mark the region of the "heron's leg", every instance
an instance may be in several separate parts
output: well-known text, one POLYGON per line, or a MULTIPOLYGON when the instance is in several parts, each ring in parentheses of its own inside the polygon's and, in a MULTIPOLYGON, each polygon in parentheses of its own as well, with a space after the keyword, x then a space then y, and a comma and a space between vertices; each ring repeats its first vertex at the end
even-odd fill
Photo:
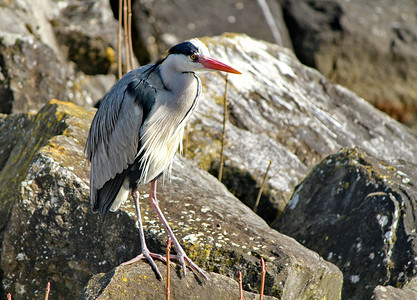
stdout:
POLYGON ((141 246, 141 253, 134 258, 126 262, 122 263, 122 265, 127 265, 138 261, 145 258, 157 274, 160 280, 162 278, 161 274, 156 265, 153 258, 159 259, 166 262, 166 258, 159 254, 152 253, 148 250, 145 239, 143 227, 140 210, 139 203, 139 190, 132 191, 132 195, 135 205, 139 228, 139 234, 141 246))
POLYGON ((149 197, 149 201, 153 209, 154 209, 165 228, 172 240, 176 249, 177 255, 171 255, 169 256, 179 260, 182 266, 184 276, 186 275, 186 271, 185 260, 189 265, 189 266, 197 272, 206 279, 208 278, 204 271, 200 268, 188 257, 176 238, 173 232, 158 205, 158 201, 156 197, 156 180, 151 181, 151 189, 149 197))

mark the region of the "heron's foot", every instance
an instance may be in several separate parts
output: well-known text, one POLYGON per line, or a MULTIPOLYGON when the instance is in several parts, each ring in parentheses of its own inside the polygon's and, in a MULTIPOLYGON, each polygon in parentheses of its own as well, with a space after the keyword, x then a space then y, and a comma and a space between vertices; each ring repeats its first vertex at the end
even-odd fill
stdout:
POLYGON ((208 278, 205 272, 192 261, 186 254, 182 248, 178 251, 177 255, 170 255, 170 258, 175 259, 177 259, 180 263, 183 269, 183 274, 185 278, 186 274, 186 262, 190 267, 192 269, 199 274, 205 279, 208 280, 208 278))
POLYGON ((158 276, 158 280, 162 280, 162 276, 158 268, 155 263, 154 259, 152 258, 158 259, 164 262, 165 263, 167 262, 166 258, 162 255, 150 252, 150 251, 146 249, 141 251, 143 252, 131 260, 122 263, 123 267, 124 266, 134 263, 143 259, 146 259, 151 266, 154 271, 158 276))

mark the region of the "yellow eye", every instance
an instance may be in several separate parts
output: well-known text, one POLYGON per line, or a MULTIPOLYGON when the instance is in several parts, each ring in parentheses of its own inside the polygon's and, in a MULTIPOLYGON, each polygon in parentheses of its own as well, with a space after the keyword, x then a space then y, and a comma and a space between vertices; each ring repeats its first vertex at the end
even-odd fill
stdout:
POLYGON ((198 57, 194 54, 191 54, 190 57, 192 60, 196 60, 197 58, 198 57))

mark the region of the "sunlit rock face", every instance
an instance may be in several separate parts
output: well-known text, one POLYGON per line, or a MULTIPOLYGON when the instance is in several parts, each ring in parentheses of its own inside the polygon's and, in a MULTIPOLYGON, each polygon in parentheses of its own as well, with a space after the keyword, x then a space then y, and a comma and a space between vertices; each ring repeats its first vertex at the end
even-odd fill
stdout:
MULTIPOLYGON (((42 140, 40 145, 27 150, 25 140, 15 145, 3 169, 9 170, 12 163, 17 161, 17 176, 13 177, 3 173, 1 184, 9 189, 7 206, 2 202, 1 210, 6 220, 3 230, 1 265, 4 276, 2 281, 5 291, 22 299, 33 299, 33 295, 43 295, 47 282, 51 281, 51 296, 72 299, 77 298, 93 274, 108 272, 105 278, 111 279, 115 273, 114 268, 138 254, 140 247, 134 204, 128 201, 115 213, 110 213, 104 223, 90 210, 88 177, 89 167, 84 156, 84 144, 94 112, 85 110, 73 104, 52 100, 21 130, 27 133, 27 141, 42 140), (42 135, 40 130, 31 130, 39 123, 52 130, 42 135)), ((290 238, 272 229, 258 216, 236 198, 215 178, 199 168, 191 161, 182 158, 174 161, 171 181, 159 185, 158 194, 160 205, 180 242, 191 259, 208 272, 214 272, 236 278, 238 271, 243 273, 245 290, 259 293, 260 275, 260 256, 265 258, 268 271, 266 293, 275 296, 285 295, 289 298, 304 298, 314 294, 319 298, 339 299, 342 283, 342 275, 338 268, 290 238)), ((141 186, 142 215, 148 246, 152 252, 164 254, 167 235, 157 217, 146 203, 150 186, 141 186)), ((189 278, 193 285, 200 285, 199 280, 189 271, 189 278)), ((149 288, 156 287, 157 276, 148 280, 149 288)), ((106 281, 97 280, 99 290, 106 287, 106 281)), ((147 277, 153 274, 147 262, 139 262, 149 270, 147 277)), ((129 273, 130 267, 121 267, 119 274, 129 273)), ((135 289, 130 289, 131 294, 137 293, 135 289)), ((200 289, 203 296, 206 290, 200 289)))
MULTIPOLYGON (((336 84, 328 82, 320 73, 299 63, 291 52, 276 45, 256 40, 244 35, 227 34, 219 37, 201 39, 208 45, 212 56, 231 65, 244 74, 229 75, 228 79, 224 182, 229 189, 251 207, 268 164, 272 164, 258 211, 263 220, 244 205, 211 175, 197 168, 196 163, 213 173, 217 170, 222 129, 225 76, 219 72, 201 76, 203 84, 202 98, 190 122, 185 156, 194 160, 180 159, 174 163, 172 181, 159 186, 158 195, 163 210, 186 251, 203 269, 235 277, 239 269, 244 271, 244 288, 253 292, 259 284, 259 256, 266 258, 269 272, 268 293, 285 298, 299 299, 303 297, 337 299, 341 294, 342 275, 336 267, 288 237, 270 228, 264 219, 275 226, 294 189, 325 156, 337 153, 341 147, 359 146, 376 159, 416 164, 417 140, 408 129, 377 110, 355 94, 336 84)), ((0 176, 1 192, 8 196, 2 200, 2 268, 5 289, 28 298, 41 291, 46 283, 39 279, 50 278, 56 283, 54 292, 77 297, 92 274, 107 272, 105 276, 112 276, 113 268, 137 254, 139 246, 134 208, 128 203, 103 223, 89 210, 88 187, 88 166, 84 157, 84 144, 93 112, 84 110, 75 105, 52 101, 37 113, 3 117, 2 139, 6 144, 0 144, 2 170, 0 176)), ((145 233, 152 251, 163 252, 167 236, 147 207, 143 205, 145 233)), ((323 180, 319 183, 335 192, 340 189, 339 183, 332 186, 323 180)), ((353 273, 349 280, 358 284, 364 278, 353 273)), ((148 187, 142 187, 142 201, 146 203, 148 187)), ((288 207, 298 207, 292 199, 288 207)), ((287 222, 297 223, 293 218, 287 222)))
MULTIPOLYGON (((254 205, 257 194, 270 160, 272 164, 258 211, 267 222, 272 222, 284 208, 297 184, 304 178, 314 165, 318 163, 326 156, 336 152, 343 147, 359 146, 376 157, 384 160, 403 159, 413 163, 417 162, 415 152, 417 142, 410 130, 374 108, 363 99, 339 85, 330 82, 318 72, 301 64, 290 51, 276 45, 256 40, 244 35, 224 35, 220 37, 203 40, 208 44, 212 56, 219 58, 240 70, 243 75, 228 75, 228 122, 226 126, 225 163, 225 175, 223 181, 229 189, 250 207, 254 205)), ((201 100, 191 120, 189 131, 189 150, 186 156, 191 157, 203 168, 213 173, 217 172, 220 159, 225 79, 224 75, 208 73, 202 77, 204 86, 201 100)))

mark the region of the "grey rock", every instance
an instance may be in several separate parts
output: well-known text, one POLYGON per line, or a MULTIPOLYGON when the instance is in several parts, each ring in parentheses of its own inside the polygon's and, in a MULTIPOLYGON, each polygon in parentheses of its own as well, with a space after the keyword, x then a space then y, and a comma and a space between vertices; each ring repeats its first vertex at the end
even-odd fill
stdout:
POLYGON ((95 87, 93 92, 89 92, 94 88, 84 89, 85 75, 80 69, 90 74, 103 74, 107 72, 115 61, 115 42, 117 26, 111 14, 110 7, 106 1, 62 1, 42 0, 28 1, 6 1, 0 5, 0 113, 15 113, 31 111, 36 112, 47 102, 51 99, 59 99, 65 101, 70 101, 85 106, 91 106, 105 94, 97 96, 102 86, 95 87), (73 62, 67 60, 68 55, 73 62))
POLYGON ((77 64, 78 68, 88 75, 103 74, 107 74, 112 65, 116 60, 116 56, 115 51, 117 43, 117 23, 114 18, 108 1, 104 0, 96 1, 84 0, 75 2, 71 1, 66 3, 66 7, 62 9, 57 17, 51 20, 51 23, 58 42, 66 57, 77 64))
POLYGON ((74 71, 62 60, 54 53, 52 49, 32 36, 18 35, 2 32, 0 32, 0 53, 1 69, 2 75, 0 79, 0 94, 3 96, 0 101, 0 108, 3 113, 22 112, 39 109, 45 103, 50 99, 55 98, 67 99, 71 89, 68 85, 70 80, 73 80, 75 76, 74 71))
POLYGON ((7 162, 13 149, 19 141, 21 141, 23 137, 23 129, 28 127, 28 123, 29 125, 33 116, 29 114, 17 114, 13 115, 0 115, 0 132, 2 133, 0 136, 0 172, 7 162))
POLYGON ((382 0, 362 1, 358 0, 346 1, 341 0, 333 1, 319 1, 293 0, 284 2, 283 7, 284 18, 294 46, 294 51, 303 63, 316 68, 328 78, 349 88, 395 118, 409 125, 417 125, 417 95, 414 84, 417 78, 417 54, 415 50, 417 43, 417 4, 412 1, 404 1, 396 2, 394 6, 391 0, 382 0))
POLYGON ((49 105, 44 107, 36 116, 28 115, 15 115, 6 117, 2 123, 1 128, 3 129, 0 141, 6 142, 0 146, 1 158, 0 181, 0 231, 2 231, 7 223, 10 212, 14 203, 15 195, 21 182, 25 177, 32 159, 35 154, 52 136, 61 134, 64 129, 63 116, 56 113, 54 107, 49 105))
POLYGON ((380 285, 402 286, 416 276, 417 266, 415 258, 417 254, 415 233, 417 212, 415 208, 417 193, 414 183, 417 177, 416 165, 403 160, 387 162, 379 160, 358 148, 349 148, 329 156, 316 166, 306 178, 296 189, 284 212, 273 227, 282 232, 295 238, 303 244, 338 266, 344 274, 344 283, 342 296, 347 299, 365 299, 370 297, 375 286, 380 285))
MULTIPOLYGON (((2 240, 1 266, 4 276, 2 282, 6 291, 22 299, 30 299, 42 294, 47 281, 52 281, 51 297, 73 299, 78 296, 91 275, 106 272, 138 254, 139 243, 134 210, 132 203, 125 203, 119 213, 111 214, 102 224, 97 215, 92 214, 89 205, 88 166, 84 158, 84 143, 93 113, 69 103, 53 101, 36 118, 47 127, 63 126, 60 134, 51 138, 31 156, 22 156, 20 164, 29 168, 18 185, 2 240)), ((236 278, 238 271, 243 271, 244 289, 257 292, 260 280, 259 257, 265 257, 267 267, 266 294, 288 299, 313 297, 339 299, 343 276, 338 269, 292 239, 272 229, 259 217, 232 195, 213 177, 185 159, 174 162, 172 182, 159 186, 158 197, 169 222, 191 259, 206 270, 236 278)), ((146 237, 151 251, 164 253, 166 235, 156 218, 144 204, 142 208, 146 237)), ((140 190, 144 200, 149 187, 140 190)))
POLYGON ((403 289, 395 288, 391 286, 377 286, 374 290, 372 299, 379 300, 413 300, 417 298, 417 292, 406 288, 403 289))
POLYGON ((415 277, 413 278, 404 284, 403 288, 406 288, 414 291, 417 292, 417 277, 415 277))
MULTIPOLYGON (((142 261, 140 263, 123 267, 119 266, 105 274, 97 274, 90 279, 83 291, 80 299, 117 299, 122 295, 127 299, 158 299, 163 298, 166 293, 166 266, 160 262, 156 262, 164 280, 162 281, 156 279, 154 274, 148 264, 142 261)), ((179 270, 171 269, 170 278, 171 278, 170 293, 171 299, 193 299, 216 300, 220 299, 225 300, 235 300, 239 298, 239 293, 238 282, 226 276, 214 273, 209 273, 209 280, 202 282, 189 275, 183 278, 179 270)), ((244 299, 260 299, 260 296, 243 290, 243 295, 244 299)), ((264 295, 264 299, 279 299, 274 297, 264 295)))
MULTIPOLYGON (((258 212, 270 223, 282 211, 292 194, 295 187, 307 174, 311 168, 329 154, 337 152, 342 147, 359 146, 377 158, 389 160, 401 158, 417 165, 417 141, 414 134, 407 128, 373 107, 363 99, 339 85, 330 82, 317 71, 301 64, 289 50, 270 43, 259 41, 244 35, 226 34, 216 38, 202 39, 208 44, 212 56, 220 59, 240 70, 243 75, 229 75, 228 104, 228 120, 226 132, 225 163, 225 174, 223 181, 231 191, 250 207, 253 207, 258 190, 270 160, 273 160, 258 212)), ((220 159, 225 78, 223 74, 207 73, 201 76, 204 84, 201 100, 190 122, 188 137, 188 151, 186 155, 198 163, 204 169, 216 174, 220 159)))
POLYGON ((260 1, 245 0, 241 1, 228 1, 216 0, 208 2, 187 0, 183 1, 169 1, 158 0, 154 1, 135 1, 133 5, 133 15, 135 27, 137 32, 136 45, 137 51, 143 53, 139 56, 149 60, 143 62, 154 61, 171 46, 184 40, 200 36, 210 36, 219 35, 225 32, 235 32, 244 33, 256 38, 272 42, 291 48, 290 39, 282 17, 282 9, 279 1, 264 0, 260 1))
MULTIPOLYGON (((203 40, 208 44, 213 56, 220 59, 242 71, 243 75, 229 76, 227 144, 225 149, 227 178, 238 187, 250 183, 243 191, 257 190, 255 183, 260 181, 271 158, 273 162, 262 204, 269 210, 274 210, 268 221, 272 222, 278 212, 283 210, 297 183, 303 179, 312 167, 326 156, 344 146, 358 145, 378 159, 405 161, 416 166, 416 138, 407 128, 378 111, 357 95, 336 84, 330 83, 318 72, 299 63, 291 52, 278 46, 252 39, 244 35, 228 35, 203 40), (240 185, 242 174, 246 176, 240 185)), ((32 280, 38 285, 31 291, 41 290, 45 284, 37 279, 46 277, 50 257, 58 257, 54 267, 65 272, 56 271, 57 288, 70 296, 73 290, 80 290, 92 274, 105 272, 137 254, 138 243, 132 207, 127 203, 122 212, 111 216, 103 225, 90 221, 95 217, 89 213, 87 183, 88 166, 81 163, 84 159, 82 151, 90 116, 64 118, 64 122, 73 121, 83 129, 65 129, 66 134, 54 137, 52 146, 37 148, 34 160, 20 160, 32 166, 13 181, 21 195, 10 199, 11 219, 6 218, 8 228, 4 233, 2 263, 6 287, 19 291, 27 287, 28 281, 16 283, 17 274, 26 274, 28 264, 17 261, 17 256, 24 260, 20 236, 27 231, 28 239, 42 242, 48 240, 46 254, 32 248, 23 253, 36 262, 32 280), (29 214, 17 216, 25 205, 35 214, 32 225, 27 224, 29 214), (60 215, 69 216, 68 224, 88 223, 90 227, 67 225, 60 215), (77 174, 69 182, 64 175, 69 171, 77 174), (37 170, 43 170, 39 176, 47 181, 35 181, 37 170), (83 246, 88 248, 74 255, 72 250, 83 246), (76 215, 66 211, 81 211, 81 218, 75 219, 76 215), (56 226, 52 234, 40 224, 47 224, 50 230, 56 226), (59 202, 55 199, 71 199, 71 202, 59 202), (54 221, 39 221, 50 216, 54 221), (35 234, 32 230, 37 224, 39 229, 35 234), (84 240, 94 235, 95 241, 84 240), (62 236, 66 240, 56 244, 62 236), (67 252, 62 250, 75 244, 67 252), (75 268, 77 277, 71 277, 75 268), (67 153, 65 149, 74 149, 67 153)), ((329 265, 288 238, 271 230, 262 222, 245 208, 220 185, 211 185, 213 178, 197 170, 186 160, 175 166, 174 174, 180 174, 160 189, 159 199, 170 207, 169 215, 185 247, 187 252, 194 253, 193 259, 205 269, 235 277, 238 269, 244 270, 245 288, 254 290, 255 274, 259 273, 259 256, 271 257, 280 256, 269 264, 271 278, 267 285, 271 292, 295 298, 311 294, 318 297, 325 294, 331 299, 339 297, 340 274, 329 265), (215 211, 204 230, 214 234, 201 237, 192 220, 206 220, 209 213, 205 206, 215 211), (226 240, 222 229, 229 233, 246 227, 245 234, 234 236, 227 234, 232 249, 217 251, 216 244, 226 240), (212 199, 227 199, 227 203, 215 201, 216 210, 204 201, 212 199), (189 209, 187 215, 174 203, 184 203, 189 209), (225 210, 239 214, 243 219, 225 214, 225 210), (296 260, 302 263, 295 273, 292 268, 296 260), (262 239, 279 240, 279 247, 262 239), (289 249, 298 249, 297 254, 284 252, 289 249), (235 225, 230 229, 224 219, 235 225), (247 236, 254 238, 247 242, 247 236)), ((202 78, 204 85, 201 101, 191 121, 187 154, 204 168, 213 172, 219 157, 224 87, 225 82, 222 74, 205 74, 202 78)), ((165 239, 160 227, 146 214, 147 237, 154 251, 163 251, 165 239)), ((7 161, 12 167, 16 160, 10 160, 10 154, 7 161)), ((46 124, 48 119, 41 118, 46 124)))
POLYGON ((383 286, 379 285, 374 288, 372 299, 379 300, 410 300, 417 299, 417 276, 408 281, 402 288, 396 288, 392 286, 383 286))

